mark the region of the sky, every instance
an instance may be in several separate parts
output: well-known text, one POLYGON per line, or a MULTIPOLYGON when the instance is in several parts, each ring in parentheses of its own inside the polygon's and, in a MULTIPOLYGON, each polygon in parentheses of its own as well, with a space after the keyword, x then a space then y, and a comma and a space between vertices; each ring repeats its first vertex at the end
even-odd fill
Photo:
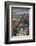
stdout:
POLYGON ((13 7, 13 15, 17 15, 27 13, 29 13, 29 9, 31 8, 19 8, 13 7))

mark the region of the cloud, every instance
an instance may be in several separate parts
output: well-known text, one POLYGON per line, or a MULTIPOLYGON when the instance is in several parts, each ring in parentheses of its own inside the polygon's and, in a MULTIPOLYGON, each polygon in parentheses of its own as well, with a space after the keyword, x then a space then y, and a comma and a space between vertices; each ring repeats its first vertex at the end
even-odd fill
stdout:
POLYGON ((27 8, 13 8, 13 15, 20 14, 22 14, 27 13, 25 14, 29 13, 29 9, 27 8))

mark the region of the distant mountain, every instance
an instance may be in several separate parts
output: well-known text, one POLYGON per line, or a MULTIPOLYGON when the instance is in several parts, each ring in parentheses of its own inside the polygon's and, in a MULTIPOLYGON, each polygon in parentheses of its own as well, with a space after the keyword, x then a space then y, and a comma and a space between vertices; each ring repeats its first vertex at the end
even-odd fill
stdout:
POLYGON ((23 16, 26 15, 26 16, 30 14, 16 14, 17 15, 13 15, 13 17, 21 17, 23 15, 23 16))

